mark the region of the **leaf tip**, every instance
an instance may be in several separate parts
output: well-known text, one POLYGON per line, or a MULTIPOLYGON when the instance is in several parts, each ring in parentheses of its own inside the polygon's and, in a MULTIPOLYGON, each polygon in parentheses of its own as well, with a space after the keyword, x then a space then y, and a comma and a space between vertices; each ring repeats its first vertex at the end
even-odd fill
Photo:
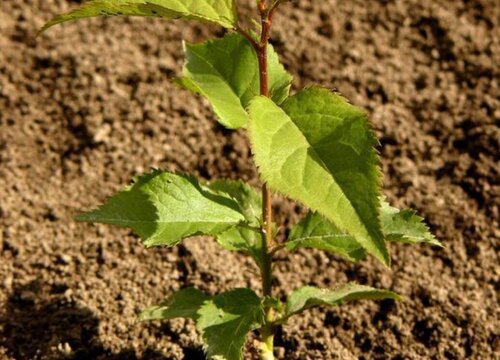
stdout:
POLYGON ((64 15, 57 15, 50 20, 45 23, 38 31, 36 35, 36 38, 47 31, 49 29, 56 25, 70 20, 64 17, 64 15))
POLYGON ((37 39, 49 28, 47 27, 49 26, 45 25, 43 27, 39 29, 35 35, 35 39, 37 39))
POLYGON ((74 220, 78 221, 79 222, 92 222, 91 217, 89 212, 84 212, 86 213, 81 213, 74 216, 74 220))
POLYGON ((381 262, 386 268, 390 268, 391 264, 391 259, 387 246, 387 244, 384 239, 384 245, 382 248, 378 249, 375 251, 370 251, 375 258, 381 262))
POLYGON ((148 315, 150 311, 149 309, 144 309, 146 310, 142 310, 139 314, 137 314, 135 319, 135 323, 138 323, 152 320, 150 316, 148 315))
POLYGON ((391 266, 392 261, 390 256, 387 252, 384 257, 384 262, 383 262, 386 268, 390 268, 391 266))
POLYGON ((436 239, 436 237, 432 234, 430 232, 428 238, 427 236, 428 244, 429 244, 433 246, 439 247, 444 249, 445 247, 440 241, 436 239))

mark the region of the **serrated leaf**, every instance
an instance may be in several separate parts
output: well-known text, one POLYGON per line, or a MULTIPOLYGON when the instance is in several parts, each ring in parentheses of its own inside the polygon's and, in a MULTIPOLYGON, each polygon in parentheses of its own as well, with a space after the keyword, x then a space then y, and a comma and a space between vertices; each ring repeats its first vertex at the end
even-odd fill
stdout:
POLYGON ((314 248, 338 254, 351 261, 357 261, 362 259, 366 256, 366 252, 358 242, 350 235, 342 231, 330 221, 317 213, 309 212, 303 220, 293 228, 286 243, 287 250, 294 251, 300 248, 314 248))
POLYGON ((377 143, 369 127, 365 113, 347 102, 343 97, 324 89, 314 87, 302 91, 285 101, 282 109, 265 97, 259 97, 252 101, 249 108, 251 118, 249 130, 254 156, 263 179, 275 190, 302 202, 313 210, 318 211, 341 229, 352 235, 368 252, 388 266, 390 260, 378 218, 379 175, 378 160, 374 147, 377 143))
POLYGON ((262 266, 262 239, 260 231, 260 221, 262 205, 262 197, 254 188, 240 181, 222 180, 218 180, 208 185, 211 189, 219 193, 226 194, 236 201, 240 207, 240 212, 245 214, 246 222, 235 226, 216 236, 217 242, 227 250, 232 251, 241 251, 251 256, 257 262, 258 266, 262 266))
POLYGON ((430 231, 423 218, 417 215, 415 211, 411 209, 406 209, 400 210, 391 206, 383 199, 381 201, 381 221, 384 234, 387 240, 397 242, 413 244, 426 243, 437 246, 443 246, 434 236, 430 231))
MULTIPOLYGON (((246 109, 251 99, 260 94, 258 63, 255 51, 245 38, 238 34, 228 34, 223 38, 199 44, 185 44, 186 62, 183 71, 183 76, 178 82, 188 89, 203 96, 208 99, 221 124, 232 129, 246 127, 248 122, 248 116, 246 109)), ((271 46, 269 46, 268 55, 268 65, 269 87, 272 99, 277 103, 281 103, 288 95, 292 78, 280 63, 278 56, 271 46)))
MULTIPOLYGON (((287 250, 294 251, 299 248, 314 248, 339 254, 352 261, 362 260, 365 256, 365 252, 360 244, 356 241, 354 237, 345 232, 340 230, 337 226, 319 214, 314 212, 309 212, 292 230, 286 243, 287 250)), ((428 227, 423 222, 423 218, 419 217, 413 210, 409 209, 400 210, 391 206, 381 197, 380 202, 381 206, 380 211, 380 216, 383 234, 387 241, 407 243, 413 244, 424 243, 437 246, 442 246, 438 240, 431 234, 428 227)))
POLYGON ((288 317, 315 306, 327 305, 328 306, 337 306, 349 301, 370 299, 368 300, 375 300, 390 299, 401 300, 401 297, 395 293, 390 291, 377 289, 370 287, 361 285, 354 283, 350 283, 335 289, 324 289, 308 286, 295 290, 289 295, 287 299, 285 316, 288 317))
POLYGON ((241 213, 245 215, 246 221, 251 225, 259 227, 262 208, 262 198, 260 193, 255 189, 249 185, 241 181, 229 180, 217 180, 208 184, 208 187, 212 190, 219 193, 227 195, 237 202, 241 213))
POLYGON ((137 179, 132 185, 108 200, 105 204, 96 210, 77 216, 78 220, 83 221, 110 224, 133 229, 142 239, 146 246, 175 245, 187 237, 199 235, 216 235, 245 220, 244 216, 239 210, 238 204, 230 197, 218 194, 200 184, 195 178, 186 175, 155 171, 137 179))
POLYGON ((141 321, 156 320, 166 320, 181 317, 186 318, 190 318, 194 320, 198 319, 198 310, 203 306, 204 302, 210 299, 210 297, 199 290, 194 288, 187 288, 179 291, 166 301, 158 305, 150 307, 141 312, 138 318, 141 321))
POLYGON ((68 13, 57 16, 43 26, 40 33, 55 25, 65 22, 85 18, 101 16, 130 16, 159 17, 169 19, 178 19, 195 20, 215 23, 227 28, 234 28, 237 22, 235 0, 93 0, 85 3, 78 8, 68 13))
POLYGON ((139 316, 139 320, 166 320, 181 317, 195 319, 197 328, 203 337, 208 358, 215 358, 229 360, 240 360, 242 356, 242 351, 248 332, 261 326, 264 322, 264 310, 261 300, 252 290, 243 288, 234 290, 211 297, 194 288, 187 288, 178 292, 165 302, 157 306, 153 306, 143 311, 139 316))
POLYGON ((248 332, 260 326, 264 321, 264 311, 259 298, 254 292, 249 289, 237 289, 218 295, 205 303, 198 312, 197 328, 201 333, 206 344, 207 358, 217 357, 228 360, 240 360, 242 357, 242 351, 248 332))

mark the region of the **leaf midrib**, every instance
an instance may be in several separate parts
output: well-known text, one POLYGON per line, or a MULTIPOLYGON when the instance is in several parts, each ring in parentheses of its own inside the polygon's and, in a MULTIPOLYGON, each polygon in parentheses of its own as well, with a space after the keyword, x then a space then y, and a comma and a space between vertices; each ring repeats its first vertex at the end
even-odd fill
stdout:
MULTIPOLYGON (((125 220, 121 219, 105 218, 99 217, 97 221, 101 223, 105 222, 118 223, 127 225, 128 224, 237 224, 245 220, 229 221, 172 221, 160 221, 138 220, 125 220)), ((88 220, 92 220, 92 216, 88 216, 88 220)))
MULTIPOLYGON (((357 209, 352 204, 351 199, 347 196, 334 175, 329 169, 307 138, 301 130, 293 120, 292 118, 285 110, 281 109, 290 121, 295 127, 304 140, 307 145, 315 155, 315 158, 310 157, 312 161, 316 161, 316 158, 319 162, 319 165, 326 171, 335 183, 340 191, 342 196, 347 199, 351 207, 361 221, 360 222, 363 227, 371 237, 371 231, 365 226, 363 217, 361 217, 357 209)), ((277 129, 275 133, 276 133, 286 126, 286 122, 277 129)), ((379 218, 377 216, 377 222, 379 226, 381 226, 379 218)), ((281 168, 280 171, 281 174, 281 168)))
POLYGON ((307 240, 315 240, 320 239, 318 240, 329 238, 341 238, 348 237, 353 238, 353 236, 347 233, 342 233, 344 234, 321 235, 309 236, 305 237, 297 238, 286 242, 286 244, 295 243, 307 240))

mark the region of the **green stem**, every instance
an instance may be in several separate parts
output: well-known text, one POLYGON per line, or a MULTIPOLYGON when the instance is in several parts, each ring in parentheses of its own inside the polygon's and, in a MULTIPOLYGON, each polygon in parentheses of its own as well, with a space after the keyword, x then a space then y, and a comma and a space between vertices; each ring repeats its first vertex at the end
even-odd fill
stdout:
POLYGON ((261 345, 261 352, 260 356, 261 360, 273 360, 275 359, 274 354, 274 331, 271 327, 270 331, 264 330, 264 328, 261 332, 261 338, 262 336, 261 345))
MULTIPOLYGON (((272 254, 270 253, 268 244, 272 241, 272 229, 267 229, 267 222, 271 223, 272 219, 271 214, 265 210, 267 205, 271 205, 270 195, 265 184, 264 183, 263 190, 264 199, 269 199, 268 201, 264 201, 264 209, 263 213, 265 221, 262 231, 263 244, 262 249, 262 253, 263 261, 261 269, 262 283, 263 293, 265 297, 272 297, 272 254)), ((272 325, 274 320, 274 310, 270 305, 266 305, 265 310, 265 323, 260 331, 261 339, 261 360, 274 360, 274 326, 272 325)))

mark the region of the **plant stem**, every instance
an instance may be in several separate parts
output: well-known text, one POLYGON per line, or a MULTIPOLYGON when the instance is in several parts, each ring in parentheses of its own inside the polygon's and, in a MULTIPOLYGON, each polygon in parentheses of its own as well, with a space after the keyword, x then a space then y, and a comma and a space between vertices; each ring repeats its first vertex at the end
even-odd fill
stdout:
MULTIPOLYGON (((274 244, 274 239, 272 225, 272 195, 266 183, 262 187, 263 206, 262 213, 263 224, 262 229, 262 252, 263 262, 261 271, 263 294, 266 297, 272 297, 272 254, 269 250, 274 244)), ((269 98, 268 59, 268 44, 272 22, 272 16, 277 6, 273 6, 268 12, 266 0, 259 0, 258 6, 261 18, 261 23, 262 29, 260 43, 254 46, 257 53, 259 67, 260 89, 260 94, 269 98)), ((261 360, 274 360, 274 334, 275 330, 272 324, 274 320, 274 310, 270 305, 266 305, 265 312, 265 324, 261 330, 261 360)))

